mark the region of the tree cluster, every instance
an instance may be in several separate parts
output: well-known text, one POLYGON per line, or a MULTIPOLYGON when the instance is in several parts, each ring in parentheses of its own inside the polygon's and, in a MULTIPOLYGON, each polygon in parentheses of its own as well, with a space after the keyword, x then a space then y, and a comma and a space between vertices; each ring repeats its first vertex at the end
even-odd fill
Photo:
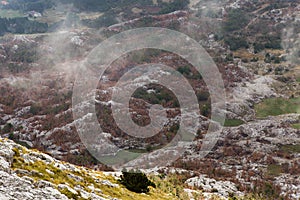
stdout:
POLYGON ((42 13, 45 10, 50 8, 54 6, 54 1, 52 0, 10 0, 9 4, 5 5, 4 8, 8 9, 19 10, 23 12, 34 11, 42 13))
POLYGON ((45 23, 41 23, 36 21, 30 20, 26 17, 19 17, 17 18, 10 19, 4 18, 0 18, 0 36, 6 34, 4 33, 23 34, 42 33, 47 31, 48 29, 48 25, 45 23))

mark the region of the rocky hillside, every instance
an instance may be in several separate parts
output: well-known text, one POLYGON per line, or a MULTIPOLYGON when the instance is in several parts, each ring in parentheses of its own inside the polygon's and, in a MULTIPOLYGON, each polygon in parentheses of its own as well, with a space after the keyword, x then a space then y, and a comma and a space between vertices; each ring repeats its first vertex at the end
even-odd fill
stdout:
POLYGON ((80 167, 67 163, 59 161, 46 154, 35 151, 29 150, 24 147, 6 139, 1 139, 0 150, 1 172, 1 184, 0 189, 1 199, 86 199, 97 199, 101 200, 108 199, 130 199, 134 198, 141 199, 165 199, 174 198, 171 193, 167 194, 160 190, 152 188, 150 194, 139 195, 129 191, 117 183, 117 179, 113 175, 116 173, 106 173, 93 171, 86 168, 80 167))
MULTIPOLYGON (((0 8, 0 130, 1 140, 0 153, 1 169, 0 194, 9 199, 39 199, 43 198, 106 199, 156 199, 159 195, 163 199, 190 198, 201 199, 203 194, 207 199, 213 192, 221 198, 231 198, 238 196, 254 195, 253 199, 300 199, 300 149, 300 102, 299 21, 300 11, 299 2, 295 0, 284 1, 278 0, 192 0, 188 1, 174 0, 159 0, 113 1, 103 0, 101 5, 97 4, 97 0, 79 1, 75 0, 69 1, 44 0, 38 2, 18 0, 1 1, 0 8), (211 98, 203 78, 190 63, 171 52, 149 49, 132 52, 122 56, 112 63, 98 84, 95 101, 97 117, 104 134, 119 148, 145 153, 153 152, 171 141, 177 133, 180 114, 178 102, 170 90, 154 84, 139 88, 132 96, 130 104, 131 117, 136 124, 144 126, 150 123, 149 110, 151 104, 159 104, 166 108, 169 121, 156 136, 146 139, 137 139, 128 135, 118 127, 112 115, 112 95, 120 78, 134 66, 150 63, 158 63, 170 66, 186 78, 196 93, 201 114, 195 140, 185 148, 185 154, 165 168, 156 168, 149 171, 157 173, 151 178, 162 187, 152 188, 149 195, 138 195, 127 190, 114 178, 119 173, 105 173, 90 170, 112 171, 111 166, 105 166, 92 156, 80 140, 73 117, 72 98, 74 86, 80 63, 98 44, 110 37, 123 31, 147 26, 168 28, 187 34, 201 44, 213 59, 222 75, 226 92, 226 119, 222 133, 214 149, 204 158, 199 158, 203 140, 207 132, 211 111, 211 98)), ((142 75, 141 79, 150 78, 142 75)))
POLYGON ((46 154, 34 150, 30 150, 9 140, 0 138, 0 196, 2 200, 15 199, 33 200, 34 199, 93 199, 97 200, 138 199, 193 199, 197 197, 205 199, 223 199, 234 193, 244 197, 244 194, 238 191, 235 184, 231 182, 216 181, 215 179, 210 179, 203 175, 197 176, 191 171, 173 169, 172 175, 164 176, 162 172, 167 169, 159 169, 160 173, 147 172, 150 177, 157 187, 156 188, 150 187, 150 192, 146 194, 140 194, 129 191, 119 182, 121 172, 104 172, 96 171, 57 160, 46 154), (175 184, 181 176, 181 174, 189 174, 190 178, 186 180, 184 185, 175 184), (200 186, 204 188, 201 190, 196 190, 200 186))

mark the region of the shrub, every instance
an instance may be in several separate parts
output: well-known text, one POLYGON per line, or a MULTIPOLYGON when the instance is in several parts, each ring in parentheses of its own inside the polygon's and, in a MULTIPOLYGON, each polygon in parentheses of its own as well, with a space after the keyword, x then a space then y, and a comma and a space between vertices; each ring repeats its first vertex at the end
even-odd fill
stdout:
POLYGON ((265 49, 265 48, 264 44, 263 44, 259 42, 258 43, 254 43, 253 45, 254 49, 254 53, 258 53, 265 49))
POLYGON ((191 69, 187 66, 181 66, 177 68, 177 71, 184 75, 190 75, 191 71, 191 69))
POLYGON ((239 49, 242 48, 248 48, 249 46, 249 45, 245 37, 239 36, 226 36, 224 41, 225 41, 226 44, 230 46, 230 50, 234 51, 239 49))
POLYGON ((119 181, 129 190, 138 193, 145 193, 149 192, 149 186, 156 187, 156 186, 153 182, 149 180, 145 174, 138 170, 132 170, 128 171, 124 170, 122 172, 121 178, 119 181))
POLYGON ((201 115, 208 117, 209 117, 209 116, 211 112, 211 104, 207 103, 202 106, 201 107, 200 112, 201 110, 201 115))
POLYGON ((5 125, 1 131, 2 134, 8 133, 12 131, 13 131, 14 128, 12 124, 10 123, 9 123, 5 124, 5 125))
POLYGON ((225 57, 226 61, 230 62, 234 61, 233 54, 231 53, 225 56, 227 57, 226 58, 225 57))
POLYGON ((82 20, 82 23, 87 26, 91 28, 94 28, 107 27, 117 23, 119 22, 116 19, 114 14, 110 12, 108 12, 101 16, 96 19, 92 20, 88 19, 86 20, 82 20))
POLYGON ((31 106, 29 112, 34 115, 35 115, 39 114, 42 110, 43 108, 40 104, 36 103, 32 105, 31 106))
POLYGON ((159 14, 164 14, 176 11, 177 10, 181 10, 185 8, 186 8, 189 3, 189 1, 181 0, 175 0, 172 2, 164 2, 160 4, 162 5, 160 5, 162 9, 160 10, 159 14))
POLYGON ((206 91, 202 91, 204 92, 197 93, 197 97, 198 101, 207 101, 209 99, 210 95, 210 93, 206 91))
POLYGON ((275 56, 274 61, 274 63, 279 64, 281 61, 281 59, 277 56, 275 56))
POLYGON ((239 30, 243 28, 247 25, 249 21, 249 17, 246 12, 239 9, 231 9, 228 13, 228 14, 227 18, 223 24, 223 32, 226 33, 227 33, 239 30))
POLYGON ((249 61, 251 62, 255 62, 259 61, 259 58, 258 57, 254 57, 249 61))
POLYGON ((25 0, 27 1, 21 0, 11 0, 9 4, 5 5, 4 8, 16 10, 20 10, 24 12, 31 11, 33 10, 38 12, 42 12, 45 10, 53 7, 55 3, 51 0, 25 0))
POLYGON ((218 190, 214 188, 210 191, 213 193, 217 193, 218 191, 218 190))
POLYGON ((11 57, 10 59, 14 62, 12 63, 10 63, 8 67, 10 68, 10 71, 15 72, 21 72, 27 69, 17 64, 13 64, 16 63, 21 62, 28 63, 32 63, 37 60, 38 56, 37 58, 38 51, 37 53, 37 48, 35 45, 31 44, 25 44, 27 43, 18 45, 18 49, 15 52, 11 57))
POLYGON ((265 57, 264 62, 269 63, 271 63, 271 55, 268 53, 266 53, 265 57))

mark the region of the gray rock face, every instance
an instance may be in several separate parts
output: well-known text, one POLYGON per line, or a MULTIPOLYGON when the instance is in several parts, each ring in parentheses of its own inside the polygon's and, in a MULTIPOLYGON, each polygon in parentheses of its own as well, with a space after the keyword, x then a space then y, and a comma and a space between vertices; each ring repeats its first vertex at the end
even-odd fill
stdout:
POLYGON ((9 200, 9 197, 5 195, 0 193, 0 199, 5 200, 9 200))
POLYGON ((0 170, 8 172, 7 171, 9 170, 10 166, 10 165, 4 158, 0 157, 0 170))
MULTIPOLYGON (((61 191, 68 191, 69 194, 76 195, 84 199, 106 200, 104 198, 95 193, 86 191, 85 189, 79 186, 73 187, 69 186, 68 183, 57 185, 51 182, 42 179, 36 180, 30 177, 38 173, 40 178, 46 175, 39 172, 34 169, 29 171, 30 170, 15 168, 17 169, 12 169, 13 160, 15 156, 19 157, 26 163, 30 165, 36 162, 43 162, 45 166, 50 165, 57 166, 57 170, 64 170, 68 171, 70 175, 69 178, 74 178, 74 181, 80 181, 84 178, 70 173, 73 172, 80 172, 80 170, 85 170, 70 164, 61 162, 45 154, 28 150, 21 146, 11 141, 0 138, 0 199, 3 200, 13 199, 32 200, 48 200, 66 200, 71 198, 67 196, 61 191), (14 155, 19 154, 21 155, 14 155)), ((117 187, 119 185, 111 183, 107 180, 102 180, 103 184, 109 184, 113 187, 117 187)), ((54 176, 54 172, 46 168, 45 172, 54 176)), ((98 187, 95 191, 102 191, 98 187)))
POLYGON ((217 181, 214 179, 209 178, 204 175, 199 175, 201 176, 191 178, 187 180, 186 181, 185 183, 189 186, 203 189, 204 192, 215 192, 222 197, 228 197, 230 193, 235 194, 239 193, 241 195, 243 194, 239 192, 235 184, 229 181, 217 181))
POLYGON ((257 77, 252 82, 247 82, 239 83, 236 87, 232 88, 232 91, 227 94, 228 96, 226 107, 228 112, 226 113, 228 118, 238 118, 243 119, 246 121, 250 121, 255 119, 255 113, 253 109, 250 108, 255 104, 263 100, 263 99, 278 96, 272 87, 272 83, 273 84, 277 82, 271 77, 267 76, 257 77))
POLYGON ((11 170, 11 166, 13 159, 14 154, 13 148, 23 148, 18 145, 8 140, 0 142, 0 200, 11 199, 32 199, 30 200, 37 199, 69 199, 65 195, 60 193, 55 187, 50 185, 46 185, 41 189, 40 187, 36 187, 33 183, 33 179, 25 176, 21 177, 17 176, 16 171, 20 170, 19 171, 20 174, 28 175, 29 173, 28 171, 19 169, 18 170, 11 170))
POLYGON ((287 192, 291 192, 290 198, 291 197, 293 199, 300 199, 300 183, 299 176, 296 175, 292 177, 292 180, 293 179, 297 181, 295 183, 291 183, 290 179, 291 179, 291 177, 285 174, 281 175, 282 176, 277 177, 275 182, 280 186, 282 191, 282 195, 289 193, 287 192))
POLYGON ((41 189, 42 188, 37 188, 29 181, 25 179, 19 177, 15 174, 10 174, 6 172, 2 171, 0 171, 0 199, 21 199, 28 200, 51 199, 68 199, 65 195, 61 194, 58 190, 53 187, 48 186, 41 189))

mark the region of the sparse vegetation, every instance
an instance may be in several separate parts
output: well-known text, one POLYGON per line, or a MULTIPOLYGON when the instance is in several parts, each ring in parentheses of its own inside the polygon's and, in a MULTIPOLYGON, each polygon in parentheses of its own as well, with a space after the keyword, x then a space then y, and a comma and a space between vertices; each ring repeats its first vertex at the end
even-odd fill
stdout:
POLYGON ((224 123, 224 126, 227 127, 231 127, 238 126, 244 124, 244 121, 237 119, 226 119, 224 123))
POLYGON ((239 36, 229 36, 225 37, 225 43, 231 48, 229 49, 233 51, 243 48, 248 48, 249 46, 249 45, 245 37, 239 36))
POLYGON ((296 145, 289 144, 291 145, 283 145, 279 147, 280 151, 282 151, 286 153, 292 154, 293 153, 300 153, 300 144, 294 144, 296 145))
POLYGON ((247 25, 249 21, 249 17, 246 12, 239 9, 231 9, 228 13, 228 14, 227 18, 223 24, 223 31, 226 33, 228 33, 239 30, 243 28, 247 25))
POLYGON ((271 176, 279 176, 280 174, 281 172, 282 174, 282 167, 280 165, 272 164, 273 165, 269 165, 267 168, 267 174, 271 176))
MULTIPOLYGON (((236 184, 238 190, 246 193, 244 198, 229 194, 229 200, 246 199, 256 200, 281 199, 280 194, 287 193, 285 198, 289 199, 289 192, 282 187, 275 185, 275 177, 282 181, 291 191, 298 182, 294 177, 299 175, 300 169, 298 160, 300 149, 297 136, 300 128, 299 120, 295 115, 272 117, 259 123, 262 118, 290 113, 300 113, 300 99, 298 89, 300 81, 297 71, 299 67, 290 54, 298 58, 293 49, 298 45, 292 35, 285 36, 282 32, 295 24, 291 23, 297 4, 293 1, 224 1, 215 2, 203 1, 195 1, 194 8, 187 10, 189 1, 179 0, 60 0, 7 0, 2 2, 0 13, 0 77, 1 81, 0 94, 0 131, 2 135, 24 146, 32 145, 42 151, 50 152, 62 161, 47 163, 41 157, 28 162, 29 155, 37 152, 19 146, 13 149, 14 155, 12 166, 19 176, 27 176, 33 179, 34 185, 41 180, 48 181, 69 198, 82 199, 79 187, 88 192, 93 191, 87 186, 94 186, 96 194, 109 199, 116 198, 126 200, 175 199, 188 200, 186 188, 192 189, 184 183, 186 179, 202 174, 220 181, 231 181, 236 184), (113 170, 104 166, 83 147, 76 130, 72 116, 72 93, 77 65, 97 45, 108 37, 121 31, 139 27, 161 27, 179 30, 191 36, 203 46, 214 60, 224 80, 226 92, 234 91, 226 99, 226 103, 229 107, 228 117, 225 121, 225 134, 220 137, 211 152, 204 158, 198 160, 197 155, 205 145, 209 121, 202 116, 199 119, 200 125, 195 138, 187 152, 172 165, 177 168, 190 170, 186 174, 162 172, 160 176, 138 172, 123 174, 120 182, 114 177, 82 167, 73 166, 64 171, 56 163, 70 166, 65 161, 81 166, 94 167, 100 170, 113 170), (261 100, 264 90, 269 96, 269 88, 282 97, 266 99, 256 105, 252 104, 261 100), (77 194, 66 188, 58 187, 58 184, 65 184, 72 189, 77 190, 77 194), (42 16, 38 17, 31 15, 34 11, 41 12, 42 16), (288 4, 288 10, 272 10, 283 7, 288 4), (113 186, 104 184, 102 180, 108 180, 113 186), (4 6, 5 2, 13 2, 15 5, 4 6), (181 9, 185 11, 169 13, 181 9), (56 32, 56 27, 63 31, 56 32)), ((163 147, 175 137, 182 119, 178 101, 172 91, 161 85, 147 85, 136 90, 129 103, 131 117, 136 124, 144 126, 152 122, 148 113, 151 104, 160 104, 167 109, 168 122, 161 131, 151 138, 142 139, 132 137, 119 128, 112 115, 110 98, 118 79, 134 66, 147 63, 160 63, 174 68, 188 80, 196 93, 201 114, 209 118, 211 114, 211 99, 205 83, 201 76, 191 64, 173 53, 161 50, 145 49, 123 55, 112 63, 105 73, 96 90, 96 109, 98 121, 110 140, 121 149, 115 156, 104 157, 106 163, 125 162, 135 159, 142 154, 152 152, 163 147)), ((220 199, 221 188, 212 186, 208 192, 213 192, 211 199, 220 199)), ((205 198, 202 191, 191 192, 196 200, 205 198)), ((299 31, 299 26, 294 25, 295 36, 299 31)), ((88 104, 78 104, 78 111, 83 107, 88 104)), ((182 141, 188 140, 184 134, 182 141)))
POLYGON ((10 9, 22 11, 22 12, 33 11, 41 12, 41 13, 45 10, 50 8, 55 5, 53 0, 25 0, 27 1, 21 0, 10 0, 9 4, 2 6, 6 9, 10 9))
POLYGON ((175 0, 171 2, 162 2, 161 5, 162 8, 159 13, 162 14, 173 12, 177 10, 181 10, 185 8, 186 8, 189 3, 189 0, 175 0))
POLYGON ((26 17, 16 17, 18 18, 13 18, 9 19, 5 18, 0 18, 0 36, 4 35, 6 33, 23 34, 42 33, 48 31, 48 24, 44 23, 41 23, 36 21, 30 20, 26 17))
POLYGON ((117 162, 127 162, 135 159, 139 156, 141 152, 137 152, 130 150, 130 153, 127 152, 129 151, 123 150, 119 151, 118 151, 116 155, 112 156, 103 156, 102 158, 105 162, 105 163, 109 164, 113 164, 117 162))
MULTIPOLYGON (((100 189, 102 193, 94 191, 96 194, 105 198, 108 196, 115 198, 121 198, 125 200, 130 200, 135 199, 144 200, 159 199, 163 200, 174 199, 179 199, 186 200, 186 193, 181 189, 171 180, 175 180, 167 178, 164 180, 156 176, 152 176, 149 178, 144 174, 139 172, 135 173, 128 173, 125 179, 123 175, 123 181, 125 180, 126 184, 133 183, 135 190, 139 188, 138 192, 147 192, 147 195, 134 192, 132 192, 121 185, 118 187, 113 187, 103 184, 101 180, 107 180, 113 184, 117 184, 120 182, 113 177, 105 175, 101 172, 92 171, 82 167, 78 167, 74 170, 62 170, 58 167, 58 163, 54 163, 46 164, 41 158, 33 162, 25 162, 23 157, 25 154, 38 153, 37 151, 27 150, 23 147, 19 146, 13 149, 14 153, 14 157, 12 165, 12 169, 21 169, 26 171, 30 174, 29 176, 35 180, 33 181, 45 180, 55 185, 60 192, 73 199, 82 199, 81 195, 79 191, 75 195, 66 188, 58 189, 58 184, 65 184, 72 188, 79 186, 86 191, 91 192, 88 186, 92 185, 96 188, 100 189), (146 189, 145 185, 152 186, 146 189)), ((17 174, 20 176, 24 176, 24 174, 17 174)), ((69 164, 65 163, 61 163, 64 164, 69 164)))
POLYGON ((23 17, 23 14, 18 11, 14 10, 4 9, 0 9, 0 18, 14 18, 23 17))
POLYGON ((255 104, 256 115, 257 117, 262 118, 269 116, 275 116, 283 114, 294 113, 300 113, 300 106, 299 108, 300 97, 296 98, 288 99, 280 98, 276 98, 266 99, 262 102, 256 105, 255 104))
POLYGON ((107 27, 112 25, 118 23, 114 14, 107 12, 105 14, 98 17, 99 18, 93 19, 94 20, 88 19, 82 20, 82 23, 87 26, 93 28, 107 27))
POLYGON ((172 105, 172 107, 179 107, 179 103, 172 91, 171 91, 164 87, 160 86, 156 84, 152 84, 146 89, 151 89, 155 92, 150 93, 144 88, 139 88, 134 92, 133 97, 142 99, 152 104, 160 104, 164 106, 168 105, 172 105))
POLYGON ((292 124, 292 127, 296 129, 300 129, 300 123, 295 123, 297 124, 292 124))

